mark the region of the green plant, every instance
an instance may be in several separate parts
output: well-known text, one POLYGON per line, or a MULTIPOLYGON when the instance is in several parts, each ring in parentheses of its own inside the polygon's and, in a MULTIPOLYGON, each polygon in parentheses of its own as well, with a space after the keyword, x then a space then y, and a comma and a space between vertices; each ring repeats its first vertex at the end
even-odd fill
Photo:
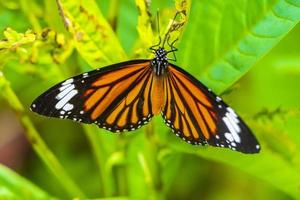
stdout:
POLYGON ((40 199, 101 197, 101 199, 149 199, 179 198, 199 199, 194 195, 206 194, 206 199, 243 198, 299 198, 300 194, 299 185, 300 176, 299 155, 300 137, 296 134, 299 129, 299 106, 297 90, 300 64, 298 47, 300 27, 296 25, 300 18, 300 2, 296 0, 236 1, 197 0, 155 1, 151 2, 151 7, 145 0, 127 1, 75 1, 71 0, 41 1, 18 0, 1 2, 0 27, 5 29, 2 36, 5 40, 0 41, 0 85, 2 101, 0 107, 7 105, 14 111, 25 129, 25 133, 33 148, 51 174, 44 175, 46 170, 36 160, 28 165, 35 168, 37 179, 32 181, 37 182, 48 194, 4 167, 0 167, 0 197, 4 199, 40 199), (156 118, 144 128, 124 135, 114 135, 93 125, 80 125, 58 120, 41 118, 29 112, 28 107, 33 99, 40 93, 55 83, 74 74, 132 58, 146 58, 152 55, 146 50, 158 40, 150 14, 160 8, 162 34, 166 29, 176 10, 184 10, 187 18, 183 19, 184 27, 175 33, 180 39, 177 65, 181 66, 218 93, 223 93, 224 99, 242 115, 262 144, 262 153, 250 156, 218 148, 191 146, 177 139, 164 124, 160 118, 156 118), (223 185, 232 184, 235 195, 221 188, 205 193, 206 184, 193 177, 197 173, 200 178, 220 181, 214 175, 225 180, 223 185), (267 188, 265 193, 258 188, 250 188, 254 193, 246 197, 242 193, 248 190, 230 181, 230 177, 241 181, 247 179, 249 174, 260 187, 267 188), (199 184, 199 194, 190 188, 195 184, 199 184), (276 47, 275 47, 289 32, 291 33, 276 47), (211 167, 215 169, 224 173, 215 172, 211 167), (94 163, 90 155, 94 156, 94 163), (225 173, 231 176, 226 178, 225 173))

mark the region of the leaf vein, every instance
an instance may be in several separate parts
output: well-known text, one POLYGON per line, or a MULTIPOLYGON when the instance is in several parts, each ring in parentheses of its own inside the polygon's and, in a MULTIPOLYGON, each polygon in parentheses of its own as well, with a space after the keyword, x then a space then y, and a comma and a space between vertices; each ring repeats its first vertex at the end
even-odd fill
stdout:
POLYGON ((281 16, 277 13, 276 12, 272 7, 271 12, 275 17, 276 17, 282 20, 285 20, 290 22, 294 22, 294 21, 286 17, 282 16, 281 16))
POLYGON ((286 3, 292 6, 297 7, 298 7, 299 9, 300 5, 298 5, 287 0, 284 0, 286 3))

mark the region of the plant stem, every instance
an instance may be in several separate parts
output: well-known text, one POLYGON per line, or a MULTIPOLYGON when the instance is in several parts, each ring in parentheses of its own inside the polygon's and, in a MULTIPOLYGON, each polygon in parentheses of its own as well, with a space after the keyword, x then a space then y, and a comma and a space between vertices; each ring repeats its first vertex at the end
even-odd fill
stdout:
POLYGON ((73 181, 59 162, 55 156, 47 146, 35 128, 29 117, 24 114, 24 108, 22 104, 18 98, 16 94, 10 86, 8 82, 3 75, 0 78, 0 83, 2 90, 2 94, 3 96, 15 111, 19 117, 25 129, 25 135, 35 151, 48 168, 54 175, 69 195, 71 197, 83 197, 85 196, 79 188, 73 181))
POLYGON ((108 173, 104 166, 108 159, 108 151, 107 153, 103 147, 101 135, 96 131, 93 131, 93 127, 87 126, 84 125, 83 127, 92 148, 93 153, 98 166, 99 171, 100 175, 100 182, 102 186, 103 194, 104 197, 113 196, 114 191, 114 186, 110 180, 110 178, 112 178, 110 173, 108 173))
POLYGON ((142 161, 141 164, 144 170, 145 176, 146 178, 148 174, 151 179, 151 181, 150 181, 153 194, 154 199, 162 199, 162 184, 160 174, 160 164, 158 161, 158 155, 159 149, 158 144, 155 139, 155 122, 151 121, 146 128, 146 139, 145 143, 146 145, 147 151, 144 152, 146 157, 147 157, 148 161, 147 160, 144 161, 144 165, 142 161), (148 162, 148 166, 147 164, 146 162, 148 162), (148 167, 148 169, 147 170, 147 165, 148 167))

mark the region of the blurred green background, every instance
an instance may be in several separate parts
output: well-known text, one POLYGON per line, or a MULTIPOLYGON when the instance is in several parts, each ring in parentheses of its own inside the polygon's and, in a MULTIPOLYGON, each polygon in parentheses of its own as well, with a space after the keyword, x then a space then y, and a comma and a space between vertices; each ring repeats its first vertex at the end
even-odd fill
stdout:
POLYGON ((300 199, 300 91, 300 26, 298 22, 300 18, 300 0, 267 0, 263 1, 229 0, 224 1, 210 0, 171 0, 165 1, 149 0, 0 0, 0 91, 0 199, 179 199, 205 199, 209 200, 228 199, 300 199), (243 117, 261 143, 262 151, 255 155, 247 155, 225 149, 189 145, 177 138, 163 123, 160 117, 156 117, 151 123, 139 130, 121 135, 115 135, 91 125, 87 126, 65 120, 51 119, 39 116, 29 111, 29 106, 36 97, 54 84, 66 78, 84 71, 135 58, 152 58, 147 48, 157 42, 156 15, 158 9, 160 14, 161 34, 165 32, 177 9, 183 12, 177 22, 183 26, 172 34, 179 39, 176 65, 181 66, 219 94, 243 117))

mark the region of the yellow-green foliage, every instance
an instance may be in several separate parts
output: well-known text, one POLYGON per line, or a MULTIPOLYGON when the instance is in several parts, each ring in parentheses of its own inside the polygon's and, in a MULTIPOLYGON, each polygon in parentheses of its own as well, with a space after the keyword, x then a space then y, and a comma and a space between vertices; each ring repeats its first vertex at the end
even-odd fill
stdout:
POLYGON ((84 199, 88 198, 115 199, 266 199, 300 199, 300 95, 299 91, 300 85, 300 26, 296 24, 300 21, 300 0, 267 0, 263 1, 245 0, 171 0, 165 1, 151 0, 7 0, 0 3, 0 109, 7 107, 14 111, 24 128, 25 135, 35 151, 25 164, 26 169, 20 172, 26 179, 21 177, 5 167, 0 165, 0 199, 84 199), (177 64, 188 71, 224 98, 245 120, 259 140, 262 147, 261 153, 254 155, 245 155, 225 149, 189 145, 175 137, 159 118, 155 118, 150 124, 140 130, 121 135, 115 135, 91 125, 82 125, 66 121, 41 117, 30 112, 28 108, 35 97, 57 82, 81 72, 134 58, 148 58, 152 56, 148 48, 158 42, 158 35, 162 36, 171 28, 173 38, 178 38, 177 64), (160 15, 160 32, 158 34, 156 16, 158 10, 160 15), (180 10, 180 16, 173 22, 173 16, 180 10))

